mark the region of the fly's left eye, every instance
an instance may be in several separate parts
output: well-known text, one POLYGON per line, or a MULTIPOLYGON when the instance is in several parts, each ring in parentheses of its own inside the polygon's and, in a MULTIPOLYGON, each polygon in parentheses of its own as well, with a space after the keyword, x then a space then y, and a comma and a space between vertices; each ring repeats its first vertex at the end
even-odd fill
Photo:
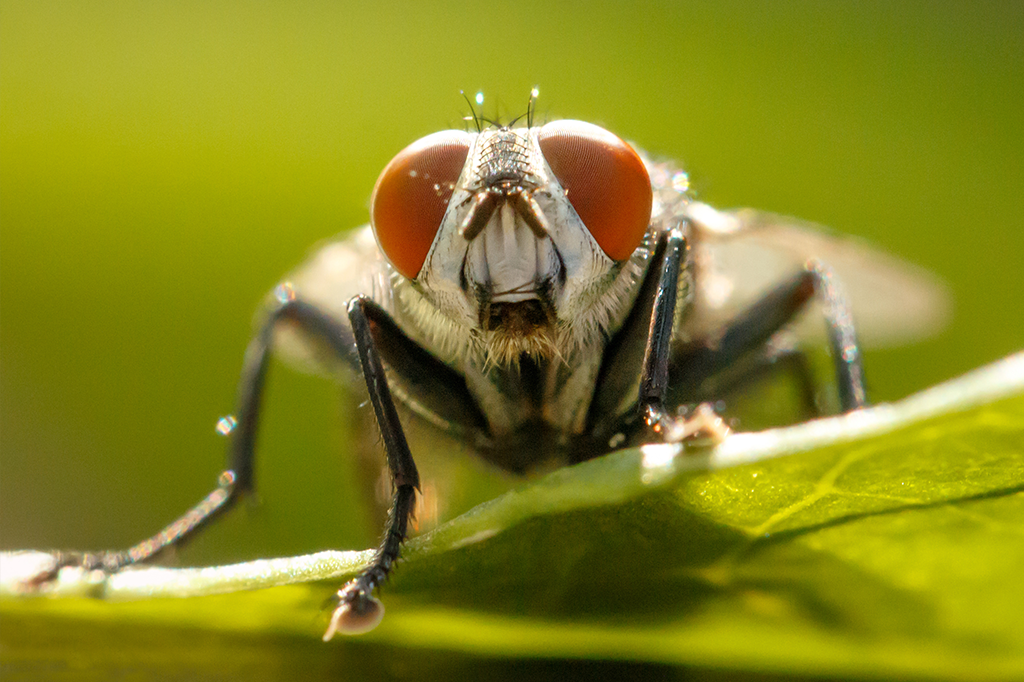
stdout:
POLYGON ((456 183, 464 167, 473 138, 469 133, 451 130, 439 132, 421 139, 401 151, 384 169, 376 183, 371 200, 371 223, 380 248, 394 267, 407 278, 414 279, 422 268, 446 212, 456 183))
POLYGON ((627 259, 639 245, 649 226, 652 204, 652 192, 649 176, 639 155, 623 140, 598 126, 580 121, 565 120, 548 123, 540 131, 538 139, 541 150, 552 171, 566 192, 568 200, 604 252, 613 260, 620 261, 627 259))

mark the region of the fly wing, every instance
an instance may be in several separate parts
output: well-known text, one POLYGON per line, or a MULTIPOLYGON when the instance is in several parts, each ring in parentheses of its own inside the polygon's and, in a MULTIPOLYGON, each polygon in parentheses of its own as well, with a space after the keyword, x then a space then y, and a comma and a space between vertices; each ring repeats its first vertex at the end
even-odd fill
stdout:
MULTIPOLYGON (((871 247, 856 239, 831 234, 822 227, 790 218, 748 209, 721 211, 694 201, 685 208, 693 229, 697 285, 693 322, 687 325, 689 334, 700 334, 723 324, 770 289, 798 271, 810 259, 816 259, 831 268, 847 293, 860 339, 866 346, 877 347, 897 345, 933 334, 941 328, 949 312, 949 296, 943 284, 930 273, 871 247)), ((824 333, 824 323, 812 315, 802 315, 796 324, 801 337, 824 333)))
MULTIPOLYGON (((273 307, 284 296, 297 298, 313 305, 348 328, 348 304, 354 296, 364 294, 390 312, 392 305, 387 266, 368 225, 337 239, 321 244, 309 259, 284 278, 272 293, 268 305, 273 307)), ((280 355, 307 372, 336 374, 339 358, 333 357, 325 345, 283 322, 277 326, 275 337, 275 347, 280 355)), ((353 340, 351 357, 341 358, 343 364, 359 367, 353 340)))
POLYGON ((387 310, 391 310, 391 288, 389 282, 389 270, 369 226, 365 226, 336 239, 318 245, 311 257, 288 276, 287 280, 292 286, 298 296, 340 320, 347 320, 348 303, 355 295, 364 294, 387 310))

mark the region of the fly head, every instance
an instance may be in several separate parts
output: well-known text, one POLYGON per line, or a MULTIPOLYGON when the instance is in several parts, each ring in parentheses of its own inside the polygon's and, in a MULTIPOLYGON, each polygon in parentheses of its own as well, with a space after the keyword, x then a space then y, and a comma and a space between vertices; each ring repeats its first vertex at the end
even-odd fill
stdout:
POLYGON ((378 243, 397 273, 422 300, 414 304, 431 308, 414 312, 426 337, 443 336, 437 344, 452 343, 452 337, 492 365, 513 365, 524 353, 539 360, 564 359, 613 327, 625 315, 640 280, 637 254, 651 241, 651 183, 642 159, 626 142, 597 126, 577 121, 555 121, 539 127, 494 127, 475 133, 448 130, 422 139, 401 152, 380 175, 372 200, 372 221, 378 243))

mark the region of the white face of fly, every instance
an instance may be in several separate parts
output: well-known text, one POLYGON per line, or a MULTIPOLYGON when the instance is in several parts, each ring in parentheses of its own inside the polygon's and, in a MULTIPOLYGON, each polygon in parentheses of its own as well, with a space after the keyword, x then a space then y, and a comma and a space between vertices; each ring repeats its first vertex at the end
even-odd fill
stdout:
POLYGON ((555 121, 539 128, 492 128, 476 134, 448 130, 423 139, 406 149, 386 168, 373 193, 373 224, 380 246, 393 265, 437 311, 483 350, 490 363, 512 364, 523 352, 539 358, 564 357, 619 320, 640 280, 630 260, 649 232, 651 205, 650 181, 639 157, 624 141, 596 126, 576 121, 555 121), (408 205, 396 210, 396 201, 408 205))

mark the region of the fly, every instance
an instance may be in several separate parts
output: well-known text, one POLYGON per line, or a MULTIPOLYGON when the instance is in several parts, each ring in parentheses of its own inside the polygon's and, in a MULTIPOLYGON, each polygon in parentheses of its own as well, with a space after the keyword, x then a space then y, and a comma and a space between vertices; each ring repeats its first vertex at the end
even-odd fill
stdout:
POLYGON ((475 131, 449 130, 429 135, 404 148, 383 170, 372 193, 370 225, 325 247, 276 290, 263 324, 246 351, 236 415, 217 429, 230 436, 228 464, 213 493, 158 534, 125 551, 60 555, 53 572, 66 564, 112 572, 149 559, 188 536, 254 490, 254 456, 260 405, 270 351, 289 335, 315 342, 361 374, 368 390, 391 477, 391 508, 383 539, 370 565, 338 591, 327 635, 363 632, 378 624, 384 609, 373 593, 390 574, 406 535, 421 481, 395 403, 468 442, 486 460, 504 470, 522 474, 542 463, 572 464, 627 445, 678 440, 694 436, 722 438, 728 430, 706 403, 722 375, 743 379, 797 351, 777 342, 811 300, 819 302, 832 359, 840 411, 856 410, 867 403, 854 313, 864 313, 865 329, 893 340, 921 334, 937 321, 943 298, 929 278, 897 260, 784 219, 750 210, 720 211, 692 199, 684 173, 675 164, 655 161, 609 131, 583 121, 559 120, 533 125, 533 92, 525 126, 476 121, 475 131), (846 274, 854 296, 848 300, 832 266, 846 274), (699 406, 684 417, 679 406, 699 406))

